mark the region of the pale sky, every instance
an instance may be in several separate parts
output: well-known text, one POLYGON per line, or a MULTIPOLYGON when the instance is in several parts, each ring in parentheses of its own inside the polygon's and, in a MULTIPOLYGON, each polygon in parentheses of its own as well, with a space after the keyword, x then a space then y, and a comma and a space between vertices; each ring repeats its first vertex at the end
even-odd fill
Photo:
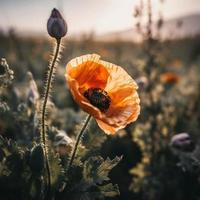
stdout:
MULTIPOLYGON (((76 33, 80 33, 94 31, 99 34, 114 31, 122 30, 133 27, 134 23, 134 20, 132 16, 133 12, 133 8, 138 2, 138 0, 0 0, 0 28, 5 29, 9 27, 14 27, 20 31, 25 30, 32 31, 37 31, 42 32, 46 31, 46 22, 50 14, 51 9, 55 7, 60 8, 68 24, 69 31, 71 34, 76 33)), ((165 0, 162 9, 165 19, 167 19, 185 15, 193 13, 200 13, 200 0, 165 0)), ((157 12, 160 7, 159 0, 152 0, 154 5, 153 9, 155 10, 155 17, 157 16, 157 12)))

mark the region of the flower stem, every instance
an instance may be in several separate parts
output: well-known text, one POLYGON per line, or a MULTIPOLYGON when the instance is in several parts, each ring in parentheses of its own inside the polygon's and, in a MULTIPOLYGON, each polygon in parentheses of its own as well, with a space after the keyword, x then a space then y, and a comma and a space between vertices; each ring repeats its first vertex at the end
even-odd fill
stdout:
POLYGON ((49 163, 48 158, 48 151, 46 139, 47 134, 46 131, 46 114, 47 104, 49 97, 52 84, 53 77, 55 69, 56 62, 59 54, 61 40, 59 39, 57 39, 56 42, 56 49, 54 54, 53 59, 49 67, 49 71, 47 76, 47 80, 45 89, 43 102, 42 106, 41 127, 41 143, 43 144, 44 148, 44 152, 46 160, 47 179, 47 196, 49 195, 51 184, 51 175, 49 163))
POLYGON ((46 88, 45 87, 44 99, 42 107, 42 136, 41 140, 42 138, 42 142, 45 146, 46 144, 46 137, 45 132, 46 132, 45 128, 46 128, 45 124, 46 114, 46 108, 48 100, 51 87, 53 75, 54 69, 59 52, 60 44, 60 40, 56 40, 56 50, 54 55, 53 60, 49 68, 50 68, 50 70, 48 74, 46 88))
POLYGON ((88 115, 84 124, 77 137, 76 141, 72 154, 69 164, 68 169, 72 168, 71 167, 76 154, 79 143, 84 133, 84 132, 88 125, 91 118, 91 115, 88 115))

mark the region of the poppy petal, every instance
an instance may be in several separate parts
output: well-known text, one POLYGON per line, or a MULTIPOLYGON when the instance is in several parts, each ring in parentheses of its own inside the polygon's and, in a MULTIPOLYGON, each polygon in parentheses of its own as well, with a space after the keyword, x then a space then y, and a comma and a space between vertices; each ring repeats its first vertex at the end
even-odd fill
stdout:
POLYGON ((99 62, 99 58, 101 57, 95 54, 91 54, 79 57, 78 57, 70 61, 67 65, 67 73, 70 77, 75 79, 78 82, 80 90, 83 91, 93 87, 94 88, 98 87, 102 89, 104 89, 107 83, 107 81, 109 74, 105 67, 100 63, 99 62))
MULTIPOLYGON (((79 57, 78 57, 70 61, 67 65, 67 72, 65 76, 69 86, 71 92, 75 100, 80 106, 82 109, 92 115, 96 120, 100 128, 104 130, 108 134, 114 134, 118 130, 125 127, 128 124, 136 120, 140 112, 140 102, 137 91, 138 87, 136 83, 128 73, 121 67, 111 63, 100 60, 100 56, 94 54, 91 54, 79 57), (93 88, 99 88, 106 92, 111 100, 108 109, 102 111, 90 103, 87 98, 84 97, 84 93, 87 89, 91 89, 93 88)), ((96 98, 100 98, 101 94, 99 97, 97 96, 96 98)))

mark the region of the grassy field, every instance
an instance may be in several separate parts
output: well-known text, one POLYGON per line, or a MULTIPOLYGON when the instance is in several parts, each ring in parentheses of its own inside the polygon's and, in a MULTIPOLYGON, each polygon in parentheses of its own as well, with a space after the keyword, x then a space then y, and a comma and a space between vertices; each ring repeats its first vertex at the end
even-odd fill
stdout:
MULTIPOLYGON (((96 42, 90 37, 84 38, 79 41, 72 41, 66 37, 62 44, 63 48, 55 77, 52 95, 52 102, 49 106, 48 118, 49 134, 52 144, 55 139, 56 130, 63 130, 69 137, 74 138, 77 127, 84 120, 85 114, 73 100, 64 77, 66 64, 74 57, 90 53, 96 53, 101 55, 102 59, 116 64, 123 67, 137 82, 139 86, 138 90, 141 102, 141 113, 137 121, 129 125, 114 136, 105 136, 93 120, 92 129, 83 139, 83 143, 90 152, 86 157, 90 155, 100 155, 104 158, 110 157, 112 159, 116 156, 123 156, 122 160, 110 173, 111 183, 118 184, 121 195, 113 198, 117 200, 195 200, 200 198, 199 185, 200 158, 199 154, 200 106, 199 102, 200 94, 200 36, 195 37, 161 42, 156 40, 148 41, 138 44, 127 42, 96 42), (185 132, 189 134, 194 142, 195 147, 191 152, 173 149, 170 145, 172 136, 181 132, 185 132)), ((0 90, 1 105, 0 120, 0 134, 17 142, 22 146, 32 146, 32 142, 38 135, 33 115, 37 112, 37 108, 29 106, 28 92, 30 88, 30 76, 26 72, 31 72, 36 83, 41 98, 44 87, 44 79, 50 57, 53 42, 42 37, 24 38, 12 31, 6 35, 0 32, 0 56, 6 59, 10 67, 14 72, 14 79, 9 86, 0 90), (4 103, 9 108, 6 109, 4 103)), ((6 199, 13 199, 12 195, 6 199)), ((0 181, 0 186, 5 182, 0 181)), ((15 176, 9 180, 15 180, 15 176)))

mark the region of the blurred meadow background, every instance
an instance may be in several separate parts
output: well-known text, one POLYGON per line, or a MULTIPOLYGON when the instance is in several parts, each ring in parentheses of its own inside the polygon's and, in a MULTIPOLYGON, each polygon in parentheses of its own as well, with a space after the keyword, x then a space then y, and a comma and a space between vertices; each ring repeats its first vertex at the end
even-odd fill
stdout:
MULTIPOLYGON (((50 14, 51 9, 55 7, 59 9, 67 21, 68 27, 68 33, 63 42, 62 56, 58 66, 52 94, 52 103, 49 113, 49 123, 55 128, 51 130, 52 136, 57 130, 63 130, 69 137, 75 137, 74 132, 76 126, 80 124, 85 114, 73 100, 66 84, 64 76, 66 64, 73 58, 84 54, 95 53, 101 55, 102 59, 116 64, 123 67, 137 82, 139 86, 138 90, 141 102, 141 113, 137 121, 131 124, 113 136, 106 136, 96 125, 93 134, 83 137, 83 143, 91 136, 88 146, 101 154, 103 158, 119 156, 123 155, 122 161, 111 171, 110 176, 113 183, 119 185, 120 195, 112 199, 119 200, 195 200, 200 199, 200 85, 200 4, 199 0, 100 0, 75 0, 71 1, 57 0, 33 0, 0 0, 0 57, 6 59, 10 67, 14 72, 14 78, 11 84, 5 89, 0 90, 0 134, 6 137, 24 143, 25 140, 28 144, 34 138, 32 109, 29 108, 29 90, 33 78, 37 85, 39 94, 42 94, 46 69, 48 65, 52 48, 52 40, 48 36, 46 29, 46 22, 50 14), (181 147, 177 150, 171 147, 171 138, 177 133, 189 133, 193 146, 189 150, 181 147)), ((0 75, 4 74, 4 70, 0 68, 0 75)))

